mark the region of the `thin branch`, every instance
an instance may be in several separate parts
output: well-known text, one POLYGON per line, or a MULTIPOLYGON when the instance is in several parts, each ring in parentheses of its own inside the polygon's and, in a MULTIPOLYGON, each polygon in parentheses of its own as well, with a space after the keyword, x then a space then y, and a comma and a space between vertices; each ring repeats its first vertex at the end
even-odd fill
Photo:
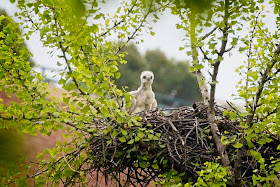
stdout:
POLYGON ((133 9, 136 5, 136 3, 134 3, 130 8, 127 13, 119 22, 115 22, 113 26, 111 27, 106 31, 102 33, 98 36, 96 37, 99 38, 105 36, 107 34, 112 30, 122 23, 124 23, 126 18, 127 18, 132 11, 133 9))
POLYGON ((185 143, 181 136, 180 137, 180 133, 179 132, 170 120, 168 120, 169 125, 171 126, 174 131, 178 136, 183 146, 185 145, 185 143))
POLYGON ((259 106, 258 103, 261 96, 262 92, 264 88, 264 86, 269 79, 270 77, 268 75, 270 71, 271 73, 272 68, 273 68, 277 61, 276 58, 280 53, 280 45, 278 45, 278 46, 275 52, 274 51, 274 56, 272 57, 271 64, 269 64, 262 75, 261 80, 260 79, 258 86, 259 84, 258 89, 254 98, 254 102, 252 106, 251 113, 250 118, 253 118, 248 121, 251 123, 255 114, 255 112, 258 106, 259 106))
POLYGON ((202 53, 204 57, 204 59, 209 61, 209 58, 208 57, 205 53, 202 47, 199 47, 199 48, 202 53))
POLYGON ((274 114, 276 114, 279 109, 280 108, 275 108, 275 109, 269 112, 263 117, 259 120, 264 121, 262 120, 266 119, 270 116, 274 114))
POLYGON ((202 41, 208 37, 216 31, 218 27, 213 28, 209 33, 208 33, 203 36, 199 41, 202 41))
POLYGON ((224 53, 226 53, 232 50, 235 46, 232 45, 230 48, 225 50, 224 53))
MULTIPOLYGON (((252 48, 253 40, 255 32, 256 27, 258 22, 257 23, 260 13, 261 12, 259 12, 255 19, 255 21, 251 36, 249 43, 249 48, 247 56, 249 58, 247 59, 248 63, 247 70, 246 79, 245 92, 248 93, 248 76, 249 78, 248 72, 250 71, 251 67, 250 59, 251 57, 252 51, 251 53, 252 48)), ((246 96, 245 101, 246 106, 248 106, 248 100, 246 96)))
MULTIPOLYGON (((68 69, 71 75, 72 75, 73 71, 68 60, 66 56, 66 49, 63 47, 61 42, 59 42, 60 49, 61 49, 63 54, 62 56, 64 59, 66 63, 68 69)), ((89 95, 87 94, 83 91, 81 89, 75 77, 71 76, 77 88, 80 92, 82 95, 89 95)))

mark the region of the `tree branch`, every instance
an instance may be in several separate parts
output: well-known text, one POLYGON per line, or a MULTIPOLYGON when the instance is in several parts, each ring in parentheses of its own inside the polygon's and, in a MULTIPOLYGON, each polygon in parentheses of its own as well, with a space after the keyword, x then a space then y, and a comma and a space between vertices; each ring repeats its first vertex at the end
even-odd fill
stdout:
MULTIPOLYGON (((221 135, 218 128, 217 124, 215 122, 215 110, 214 106, 215 94, 216 84, 211 83, 210 98, 209 97, 209 96, 206 84, 204 82, 204 84, 200 86, 200 90, 203 96, 205 105, 208 105, 207 118, 209 122, 212 134, 218 151, 221 158, 221 161, 224 166, 230 166, 230 162, 227 154, 225 151, 225 147, 221 142, 221 135)), ((194 63, 199 63, 197 57, 198 53, 196 47, 197 40, 195 30, 196 25, 195 21, 195 17, 196 16, 192 15, 189 17, 191 26, 190 30, 191 42, 192 56, 194 63)), ((227 21, 228 23, 228 12, 229 0, 225 0, 225 6, 224 15, 225 13, 224 19, 225 27, 223 30, 223 38, 221 47, 220 51, 217 55, 221 56, 224 54, 227 42, 228 33, 227 35, 228 26, 227 21)), ((220 61, 219 61, 214 64, 214 71, 212 77, 212 82, 215 82, 217 79, 217 77, 220 61)), ((198 80, 199 82, 202 76, 204 79, 204 77, 199 69, 198 71, 194 72, 198 80)), ((205 35, 206 37, 211 34, 216 30, 215 28, 207 35, 205 35)))
POLYGON ((212 34, 216 31, 218 27, 214 27, 216 28, 213 28, 210 32, 206 34, 202 37, 201 38, 199 41, 202 41, 212 34))
POLYGON ((209 60, 208 56, 207 56, 202 48, 203 47, 199 47, 199 48, 203 55, 205 60, 209 60))
MULTIPOLYGON (((212 66, 214 66, 214 70, 213 71, 211 87, 210 94, 210 98, 209 103, 208 112, 207 112, 212 134, 218 151, 221 158, 221 161, 224 166, 230 166, 230 162, 227 154, 225 150, 225 146, 221 143, 221 135, 218 128, 217 124, 215 122, 215 111, 214 104, 215 98, 216 84, 218 71, 219 69, 220 61, 218 61, 212 66)), ((223 38, 221 47, 220 51, 218 55, 222 57, 225 52, 225 50, 227 43, 228 33, 227 35, 228 25, 228 16, 229 0, 225 0, 224 15, 224 21, 225 27, 223 30, 223 38)))

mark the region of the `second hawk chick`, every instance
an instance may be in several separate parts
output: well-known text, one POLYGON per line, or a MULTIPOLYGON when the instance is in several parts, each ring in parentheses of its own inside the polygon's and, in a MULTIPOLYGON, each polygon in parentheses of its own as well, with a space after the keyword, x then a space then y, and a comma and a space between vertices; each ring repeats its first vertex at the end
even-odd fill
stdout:
POLYGON ((131 105, 128 109, 128 112, 131 114, 136 113, 147 110, 151 110, 157 107, 157 101, 156 101, 154 92, 152 90, 152 84, 154 79, 154 75, 153 72, 149 71, 143 71, 141 74, 140 78, 141 82, 141 85, 137 90, 129 92, 134 98, 131 101, 131 105))

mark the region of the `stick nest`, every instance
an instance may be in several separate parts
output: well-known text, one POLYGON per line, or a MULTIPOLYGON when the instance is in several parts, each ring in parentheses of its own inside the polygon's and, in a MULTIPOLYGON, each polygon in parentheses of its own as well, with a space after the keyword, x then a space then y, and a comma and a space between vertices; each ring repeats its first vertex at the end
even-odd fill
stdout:
MULTIPOLYGON (((207 118, 207 106, 200 103, 196 103, 191 107, 185 107, 170 109, 159 109, 152 111, 147 111, 137 114, 142 117, 142 127, 131 127, 128 131, 126 142, 117 141, 122 137, 118 135, 114 138, 110 140, 110 133, 94 137, 91 142, 90 153, 91 151, 93 156, 92 167, 94 171, 100 172, 108 179, 115 180, 119 186, 140 186, 146 186, 152 181, 159 181, 158 175, 173 168, 180 173, 184 173, 185 179, 191 178, 195 181, 199 175, 198 173, 202 168, 205 162, 211 162, 217 160, 218 154, 213 138, 207 118), (160 134, 160 138, 152 140, 147 133, 142 139, 128 143, 130 140, 135 138, 139 132, 139 128, 144 128, 148 131, 160 134)), ((218 126, 220 135, 227 137, 237 135, 240 129, 238 120, 233 121, 227 116, 223 116, 224 107, 216 106, 216 119, 215 121, 218 126)), ((242 159, 242 168, 241 168, 243 180, 250 180, 254 169, 258 168, 258 164, 249 153, 245 153, 242 159)), ((269 160, 271 156, 278 158, 277 147, 280 142, 276 136, 270 135, 272 141, 264 146, 260 146, 259 150, 264 158, 269 160)), ((226 146, 226 152, 230 159, 232 168, 234 167, 234 163, 236 152, 236 148, 232 147, 233 143, 226 146)), ((121 129, 118 125, 113 123, 109 123, 113 128, 111 132, 115 129, 121 129)))

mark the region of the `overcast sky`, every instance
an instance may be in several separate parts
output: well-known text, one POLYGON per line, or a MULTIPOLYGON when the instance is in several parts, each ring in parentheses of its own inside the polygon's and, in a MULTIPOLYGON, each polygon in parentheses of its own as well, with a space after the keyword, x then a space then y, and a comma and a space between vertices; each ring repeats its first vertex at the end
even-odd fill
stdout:
MULTIPOLYGON (((144 40, 144 43, 139 44, 138 47, 141 53, 145 53, 146 50, 153 49, 159 49, 163 51, 168 58, 173 58, 177 60, 184 61, 192 59, 186 55, 185 51, 180 51, 178 47, 183 46, 182 40, 184 37, 184 31, 176 29, 176 23, 179 23, 180 21, 178 17, 173 15, 168 11, 166 11, 159 21, 153 25, 153 30, 156 34, 152 36, 148 33, 144 33, 142 36, 144 40)), ((245 59, 237 52, 233 52, 229 59, 229 55, 225 55, 225 60, 221 63, 219 72, 218 77, 219 84, 217 85, 217 89, 216 98, 221 101, 225 101, 225 100, 240 104, 240 102, 233 100, 232 94, 236 94, 236 85, 240 79, 238 75, 234 70, 241 65, 245 59)), ((39 37, 35 35, 27 43, 29 49, 33 54, 33 58, 36 63, 44 66, 53 67, 56 63, 57 59, 55 56, 51 57, 47 52, 50 50, 42 47, 42 43, 39 41, 39 37)), ((14 14, 17 9, 15 5, 10 3, 9 0, 0 0, 0 8, 6 10, 10 16, 14 15, 14 14)), ((275 16, 269 12, 265 22, 272 31, 276 29, 275 22, 275 16)), ((118 1, 110 1, 113 3, 108 8, 108 12, 110 12, 118 5, 118 1)), ((267 3, 268 10, 273 11, 267 3)), ((248 31, 246 28, 244 32, 248 31)), ((156 82, 156 76, 155 79, 156 82)))

